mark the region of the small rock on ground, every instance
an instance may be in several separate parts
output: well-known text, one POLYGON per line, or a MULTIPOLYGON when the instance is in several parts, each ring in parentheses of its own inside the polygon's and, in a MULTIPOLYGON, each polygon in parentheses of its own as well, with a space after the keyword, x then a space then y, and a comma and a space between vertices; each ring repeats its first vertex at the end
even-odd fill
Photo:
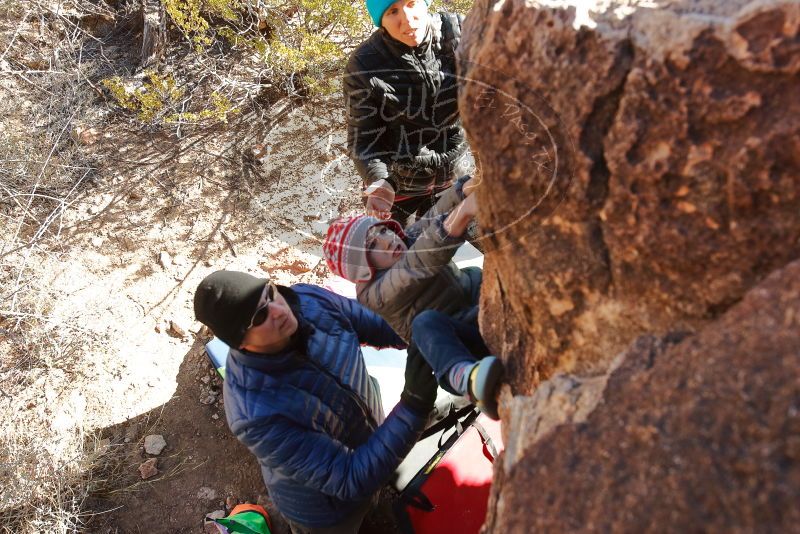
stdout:
POLYGON ((198 499, 207 500, 213 500, 217 498, 217 494, 215 490, 211 488, 203 486, 198 490, 197 497, 198 499))
POLYGON ((162 251, 159 255, 158 261, 161 266, 165 269, 169 269, 173 264, 172 258, 166 251, 162 251))
POLYGON ((170 320, 169 325, 169 333, 176 337, 185 338, 188 336, 186 328, 174 320, 170 320))
POLYGON ((144 444, 145 453, 158 456, 162 452, 166 445, 166 442, 162 435, 149 435, 145 437, 144 444))
POLYGON ((142 479, 147 479, 152 477, 158 474, 160 472, 157 468, 157 458, 151 458, 140 465, 138 469, 142 479))

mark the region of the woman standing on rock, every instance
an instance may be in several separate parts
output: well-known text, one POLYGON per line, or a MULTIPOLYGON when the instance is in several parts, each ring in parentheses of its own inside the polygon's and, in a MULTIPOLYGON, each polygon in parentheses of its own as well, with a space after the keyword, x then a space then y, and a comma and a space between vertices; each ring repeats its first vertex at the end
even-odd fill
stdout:
POLYGON ((429 14, 427 1, 420 0, 366 0, 367 8, 377 30, 354 51, 346 67, 343 83, 348 109, 348 149, 358 171, 364 181, 367 213, 382 218, 392 218, 404 223, 411 214, 424 214, 435 202, 434 195, 448 187, 456 176, 454 171, 467 152, 467 146, 458 115, 455 70, 455 52, 460 40, 462 16, 450 13, 429 14))

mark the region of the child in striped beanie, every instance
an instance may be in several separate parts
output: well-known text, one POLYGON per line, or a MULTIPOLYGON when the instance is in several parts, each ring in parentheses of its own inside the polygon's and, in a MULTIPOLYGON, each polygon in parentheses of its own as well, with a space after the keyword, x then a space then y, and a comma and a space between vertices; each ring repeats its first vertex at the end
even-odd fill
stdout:
POLYGON ((468 395, 490 417, 497 418, 496 390, 502 377, 501 361, 491 355, 482 338, 477 324, 479 292, 482 274, 478 267, 459 269, 452 260, 456 250, 465 241, 466 228, 477 212, 477 200, 471 193, 474 187, 466 176, 444 193, 435 206, 422 218, 404 230, 398 222, 362 215, 338 219, 330 226, 323 248, 327 264, 333 273, 355 283, 358 302, 381 315, 402 338, 412 342, 409 351, 416 346, 431 366, 441 388, 457 395, 468 395))

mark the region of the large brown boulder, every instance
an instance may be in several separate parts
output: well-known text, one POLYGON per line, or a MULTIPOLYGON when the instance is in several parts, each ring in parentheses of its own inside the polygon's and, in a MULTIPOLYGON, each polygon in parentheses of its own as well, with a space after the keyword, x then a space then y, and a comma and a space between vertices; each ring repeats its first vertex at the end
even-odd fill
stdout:
MULTIPOLYGON (((575 413, 572 424, 563 424, 524 448, 520 443, 531 430, 525 428, 526 418, 513 419, 506 431, 512 436, 503 462, 496 464, 494 492, 485 531, 509 533, 564 532, 792 532, 800 525, 800 290, 800 261, 796 261, 763 281, 730 310, 695 335, 681 334, 661 338, 642 336, 629 347, 620 366, 611 375, 600 402, 590 401, 590 415, 575 413)), ((538 408, 551 409, 542 399, 538 408)))
POLYGON ((481 166, 485 186, 479 190, 481 225, 487 236, 481 325, 491 348, 505 356, 514 393, 528 393, 555 371, 599 370, 639 335, 698 329, 724 312, 767 275, 800 255, 800 3, 765 0, 688 0, 680 2, 603 2, 608 11, 594 14, 580 8, 543 7, 531 0, 477 1, 465 25, 459 63, 464 82, 459 98, 464 125, 481 166))

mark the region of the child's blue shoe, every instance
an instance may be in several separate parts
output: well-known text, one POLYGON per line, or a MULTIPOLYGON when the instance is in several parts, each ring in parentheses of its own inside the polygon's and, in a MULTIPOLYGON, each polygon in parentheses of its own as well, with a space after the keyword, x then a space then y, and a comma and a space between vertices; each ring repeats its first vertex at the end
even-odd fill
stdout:
POLYGON ((496 398, 496 393, 503 375, 503 369, 502 362, 493 356, 487 356, 479 361, 470 373, 469 388, 469 394, 471 398, 481 410, 485 414, 492 419, 499 420, 498 410, 498 406, 496 398))

